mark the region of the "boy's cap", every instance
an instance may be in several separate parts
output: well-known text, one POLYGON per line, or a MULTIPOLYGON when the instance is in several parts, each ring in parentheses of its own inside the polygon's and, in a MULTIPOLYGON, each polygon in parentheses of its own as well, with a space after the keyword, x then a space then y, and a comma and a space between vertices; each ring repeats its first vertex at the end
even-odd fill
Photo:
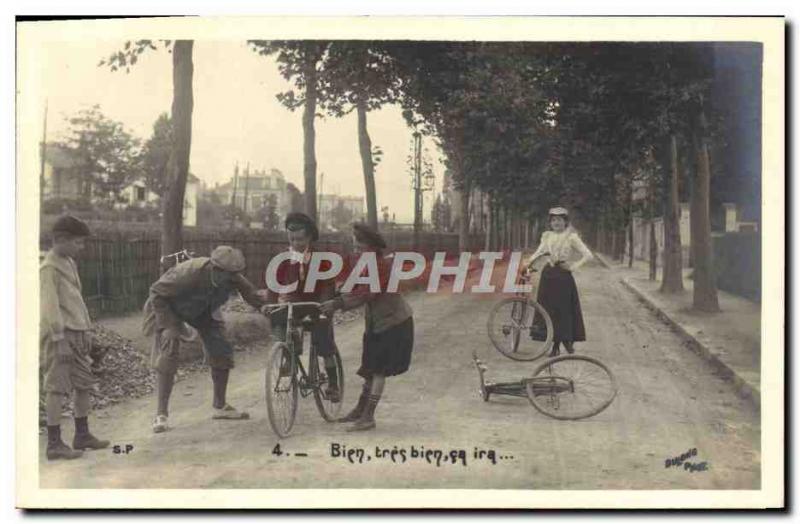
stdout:
POLYGON ((562 207, 554 207, 549 210, 549 215, 552 216, 568 216, 568 212, 566 208, 562 207))
POLYGON ((304 213, 300 212, 290 212, 285 219, 285 229, 292 231, 296 231, 302 228, 307 232, 313 241, 319 240, 319 232, 316 224, 314 220, 304 213))
POLYGON ((228 246, 222 245, 224 246, 219 246, 212 251, 210 258, 212 264, 217 267, 225 271, 232 272, 240 272, 246 268, 245 258, 242 252, 238 249, 228 246))
POLYGON ((91 236, 91 231, 86 223, 71 215, 64 215, 57 220, 53 226, 52 233, 65 233, 77 237, 86 237, 91 236))
POLYGON ((354 237, 360 242, 368 245, 374 248, 384 249, 388 246, 381 234, 365 224, 361 223, 356 223, 352 225, 354 237))

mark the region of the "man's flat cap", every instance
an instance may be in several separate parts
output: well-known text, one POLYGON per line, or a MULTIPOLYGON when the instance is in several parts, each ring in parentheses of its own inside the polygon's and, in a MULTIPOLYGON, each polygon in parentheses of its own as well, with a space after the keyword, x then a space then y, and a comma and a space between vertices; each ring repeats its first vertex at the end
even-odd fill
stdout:
POLYGON ((238 249, 228 246, 222 245, 214 249, 211 254, 210 259, 213 265, 225 271, 234 272, 239 272, 245 269, 246 266, 244 254, 238 249))
POLYGON ((92 235, 87 224, 74 216, 68 215, 64 215, 57 220, 53 226, 52 233, 66 233, 78 237, 87 237, 92 235))

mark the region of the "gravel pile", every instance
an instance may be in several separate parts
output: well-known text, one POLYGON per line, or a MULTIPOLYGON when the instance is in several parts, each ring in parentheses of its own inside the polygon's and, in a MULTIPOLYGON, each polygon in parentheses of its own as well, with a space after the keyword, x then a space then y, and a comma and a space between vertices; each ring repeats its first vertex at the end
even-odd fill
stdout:
MULTIPOLYGON (((100 380, 92 394, 92 410, 98 410, 116 404, 124 400, 143 396, 155 391, 155 375, 149 367, 149 350, 145 355, 135 349, 130 340, 99 324, 94 324, 91 330, 92 342, 91 356, 93 360, 93 370, 100 380)), ((179 381, 198 371, 207 371, 208 367, 202 359, 194 361, 182 363, 177 372, 176 381, 179 381)), ((223 306, 223 311, 245 313, 257 311, 237 296, 223 306)), ((347 312, 337 311, 334 318, 334 325, 350 322, 363 317, 363 308, 347 312)), ((259 351, 269 347, 269 340, 260 340, 247 344, 233 343, 235 351, 259 351)), ((43 429, 46 424, 43 386, 43 375, 40 373, 40 398, 39 409, 40 425, 43 429)), ((72 397, 65 399, 63 416, 72 416, 72 397)))

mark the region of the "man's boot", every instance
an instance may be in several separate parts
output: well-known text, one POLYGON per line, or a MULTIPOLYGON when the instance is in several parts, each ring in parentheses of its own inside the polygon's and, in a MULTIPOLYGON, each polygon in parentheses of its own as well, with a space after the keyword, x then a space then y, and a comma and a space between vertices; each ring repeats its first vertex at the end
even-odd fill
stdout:
POLYGON ((341 393, 339 387, 338 369, 335 365, 331 367, 325 367, 326 370, 328 381, 326 389, 326 394, 331 402, 336 403, 341 402, 341 393))
POLYGON ((564 345, 568 354, 574 354, 575 351, 573 346, 573 342, 571 341, 567 341, 563 343, 565 344, 564 345))
POLYGON ((359 419, 367 403, 369 397, 370 387, 368 382, 365 382, 356 406, 345 416, 337 419, 337 422, 353 422, 359 419))
POLYGON ((351 426, 347 428, 347 432, 364 431, 374 429, 376 425, 374 418, 374 412, 380 400, 380 396, 376 395, 369 395, 365 406, 359 419, 351 426))
POLYGON ((78 458, 83 455, 83 451, 74 450, 65 444, 61 438, 60 425, 47 425, 48 437, 48 441, 46 453, 48 460, 65 459, 69 460, 78 458))
POLYGON ((88 417, 75 417, 75 434, 73 440, 73 448, 77 450, 95 449, 102 449, 108 447, 110 443, 108 440, 100 440, 90 433, 88 426, 88 417))

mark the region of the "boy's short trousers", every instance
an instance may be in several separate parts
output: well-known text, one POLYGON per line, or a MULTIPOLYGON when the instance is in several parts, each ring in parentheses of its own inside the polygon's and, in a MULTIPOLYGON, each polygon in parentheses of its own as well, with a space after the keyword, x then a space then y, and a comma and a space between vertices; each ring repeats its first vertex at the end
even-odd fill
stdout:
POLYGON ((69 394, 73 389, 82 390, 92 389, 99 381, 91 370, 92 360, 90 356, 90 338, 88 332, 80 331, 64 330, 64 341, 72 349, 73 357, 71 362, 62 362, 58 360, 57 355, 58 342, 46 339, 44 388, 46 392, 65 394, 69 394))
MULTIPOLYGON (((193 325, 197 330, 203 342, 206 358, 210 367, 218 369, 230 369, 234 368, 233 349, 225 338, 220 324, 214 323, 205 325, 193 325)), ((160 373, 173 374, 177 371, 179 360, 180 338, 171 339, 163 335, 163 330, 158 329, 155 333, 151 347, 150 362, 152 368, 160 373)))
MULTIPOLYGON (((305 307, 301 306, 292 311, 295 319, 302 318, 309 315, 316 321, 311 331, 311 342, 317 349, 317 354, 323 357, 332 356, 336 349, 333 326, 330 319, 322 320, 318 320, 318 308, 310 306, 305 307)), ((271 332, 275 340, 285 342, 286 338, 287 310, 280 310, 271 316, 271 332)))

